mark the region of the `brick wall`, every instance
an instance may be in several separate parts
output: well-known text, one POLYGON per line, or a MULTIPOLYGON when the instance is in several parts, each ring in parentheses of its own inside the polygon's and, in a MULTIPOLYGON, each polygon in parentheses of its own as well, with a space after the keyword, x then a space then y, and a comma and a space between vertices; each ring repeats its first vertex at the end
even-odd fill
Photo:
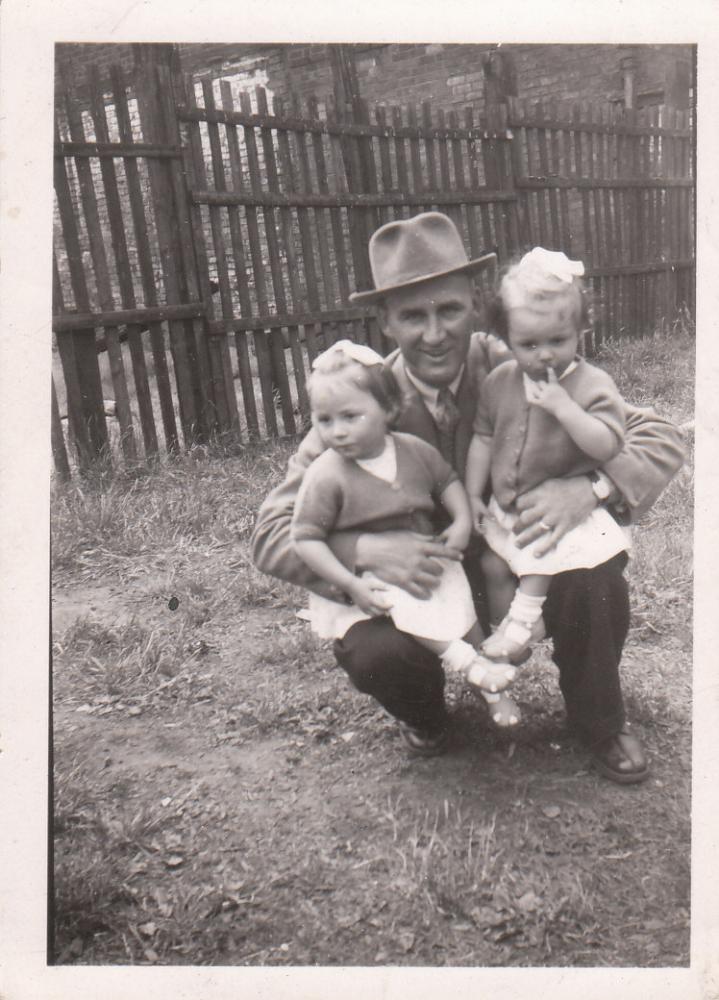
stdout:
MULTIPOLYGON (((692 47, 687 45, 522 45, 504 46, 515 58, 518 96, 534 101, 550 99, 617 101, 623 98, 622 60, 632 56, 636 62, 636 91, 641 103, 658 91, 673 92, 678 80, 691 78, 692 47)), ((360 92, 370 103, 403 104, 430 99, 439 107, 458 108, 471 104, 480 110, 483 104, 483 59, 496 45, 426 44, 365 44, 354 46, 360 92)), ((183 44, 178 47, 184 69, 195 76, 236 77, 248 88, 260 83, 279 96, 295 93, 304 98, 313 94, 322 100, 332 92, 332 71, 326 44, 267 45, 183 44)), ((85 64, 93 62, 102 70, 118 59, 127 70, 132 68, 131 46, 100 44, 57 46, 57 59, 76 83, 82 83, 85 64)))

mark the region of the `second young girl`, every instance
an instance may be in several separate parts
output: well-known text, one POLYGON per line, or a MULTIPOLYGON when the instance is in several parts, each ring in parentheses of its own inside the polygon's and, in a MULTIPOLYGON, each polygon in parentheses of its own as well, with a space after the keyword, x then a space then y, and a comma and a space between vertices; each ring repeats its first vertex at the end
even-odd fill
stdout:
POLYGON ((546 480, 593 473, 621 450, 624 437, 624 404, 610 376, 577 356, 580 331, 588 318, 581 284, 584 266, 558 252, 535 248, 508 270, 499 287, 497 332, 505 339, 515 357, 492 371, 483 384, 467 463, 466 480, 476 528, 484 534, 490 550, 484 561, 491 610, 510 608, 492 636, 483 643, 482 650, 488 658, 518 662, 528 653, 531 642, 543 634, 542 609, 553 575, 569 570, 595 567, 628 547, 628 535, 605 508, 599 507, 544 555, 536 555, 536 543, 519 549, 512 530, 517 520, 516 498, 546 480), (482 501, 490 479, 492 495, 488 506, 482 501))
POLYGON ((486 698, 495 722, 503 726, 515 725, 519 714, 512 700, 501 691, 515 675, 510 664, 494 664, 479 656, 476 649, 482 639, 468 583, 460 562, 446 559, 438 586, 425 601, 367 574, 355 575, 336 558, 327 542, 333 532, 345 530, 368 532, 403 529, 434 535, 434 513, 439 502, 452 520, 439 536, 447 546, 462 552, 469 542, 473 524, 467 494, 456 473, 435 448, 417 437, 391 430, 403 404, 398 384, 379 354, 365 346, 341 340, 315 360, 309 386, 313 424, 327 450, 307 469, 293 514, 292 537, 297 553, 316 574, 337 587, 347 598, 345 603, 310 594, 310 619, 313 630, 323 638, 341 639, 352 625, 373 616, 390 614, 397 628, 415 637, 419 643, 438 655, 447 670, 462 673, 486 698))

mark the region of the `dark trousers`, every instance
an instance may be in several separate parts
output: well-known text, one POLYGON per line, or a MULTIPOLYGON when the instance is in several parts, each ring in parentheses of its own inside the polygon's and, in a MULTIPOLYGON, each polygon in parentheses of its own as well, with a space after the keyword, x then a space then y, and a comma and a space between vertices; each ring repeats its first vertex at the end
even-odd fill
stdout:
MULTIPOLYGON (((554 644, 553 658, 559 669, 559 683, 565 701, 569 723, 583 742, 589 746, 617 733, 623 726, 625 719, 619 675, 619 664, 629 622, 628 586, 622 573, 628 557, 623 552, 598 567, 567 572, 553 578, 544 608, 545 624, 554 644)), ((421 646, 414 638, 397 630, 389 618, 376 618, 356 624, 333 646, 337 660, 357 689, 374 697, 390 714, 414 727, 435 729, 445 722, 444 675, 439 659, 421 646)), ((472 565, 466 565, 471 584, 479 583, 478 564, 472 559, 472 565)))

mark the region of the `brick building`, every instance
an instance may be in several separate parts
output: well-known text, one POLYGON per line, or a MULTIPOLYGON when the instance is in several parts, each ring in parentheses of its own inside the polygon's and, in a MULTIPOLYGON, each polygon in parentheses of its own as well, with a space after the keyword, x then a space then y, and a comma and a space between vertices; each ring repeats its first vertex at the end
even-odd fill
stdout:
MULTIPOLYGON (((693 46, 685 45, 518 44, 501 47, 512 55, 516 78, 509 84, 518 97, 534 101, 557 99, 614 103, 642 106, 666 102, 683 109, 690 106, 693 83, 693 46)), ((353 55, 360 95, 371 104, 404 104, 431 99, 437 107, 462 108, 470 104, 481 111, 484 100, 483 59, 499 47, 491 44, 364 44, 343 47, 353 55)), ((182 44, 178 47, 183 68, 197 78, 205 77, 230 79, 238 91, 263 85, 271 95, 317 96, 321 103, 334 91, 332 47, 325 44, 200 44, 182 44)), ((102 68, 118 60, 129 70, 132 65, 132 50, 129 45, 96 44, 57 46, 57 62, 76 83, 82 83, 85 66, 92 62, 102 68)))

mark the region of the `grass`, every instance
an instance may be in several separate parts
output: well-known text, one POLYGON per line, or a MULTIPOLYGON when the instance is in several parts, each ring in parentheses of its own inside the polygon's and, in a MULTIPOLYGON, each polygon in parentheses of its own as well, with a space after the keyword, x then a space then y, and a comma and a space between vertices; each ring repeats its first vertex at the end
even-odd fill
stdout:
MULTIPOLYGON (((453 749, 445 758, 412 761, 403 754, 393 722, 349 685, 327 646, 316 641, 294 614, 304 601, 299 591, 257 574, 249 558, 249 537, 257 504, 282 474, 293 446, 286 442, 233 454, 203 450, 161 461, 156 468, 56 485, 53 495, 53 581, 55 593, 78 604, 55 628, 55 956, 60 963, 106 964, 365 965, 670 965, 688 962, 691 530, 692 492, 691 434, 687 428, 688 462, 640 525, 629 575, 634 619, 622 669, 629 711, 656 760, 654 781, 637 789, 620 789, 587 772, 586 759, 565 732, 555 672, 546 649, 521 676, 516 688, 526 721, 511 737, 485 726, 483 704, 465 692, 452 692, 456 722, 453 749)), ((679 328, 633 343, 607 346, 602 358, 625 394, 686 425, 691 421, 693 338, 679 328)))

